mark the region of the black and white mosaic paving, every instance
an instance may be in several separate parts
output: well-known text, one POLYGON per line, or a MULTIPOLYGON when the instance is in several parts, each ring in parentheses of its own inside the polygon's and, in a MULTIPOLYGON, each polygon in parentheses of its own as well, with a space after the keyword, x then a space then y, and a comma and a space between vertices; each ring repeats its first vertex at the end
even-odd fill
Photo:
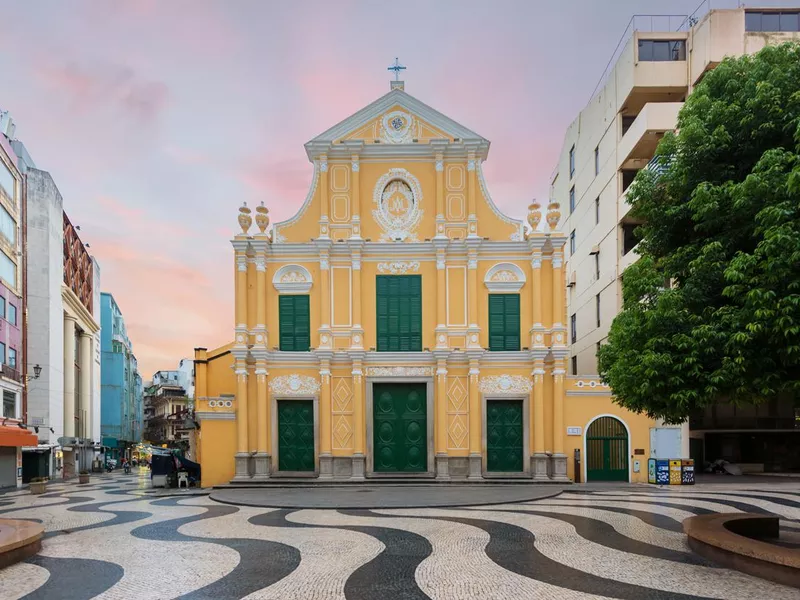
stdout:
POLYGON ((55 484, 41 497, 20 490, 0 495, 0 517, 35 520, 45 525, 46 535, 40 555, 0 571, 0 596, 3 600, 152 599, 390 599, 597 599, 659 600, 692 598, 798 600, 800 592, 709 564, 692 553, 681 530, 682 519, 695 514, 743 511, 778 514, 788 544, 800 539, 800 485, 788 483, 657 488, 641 486, 595 489, 573 488, 554 498, 507 504, 453 508, 402 508, 362 510, 274 509, 219 504, 206 496, 156 497, 147 488, 147 472, 102 476, 90 485, 55 484))

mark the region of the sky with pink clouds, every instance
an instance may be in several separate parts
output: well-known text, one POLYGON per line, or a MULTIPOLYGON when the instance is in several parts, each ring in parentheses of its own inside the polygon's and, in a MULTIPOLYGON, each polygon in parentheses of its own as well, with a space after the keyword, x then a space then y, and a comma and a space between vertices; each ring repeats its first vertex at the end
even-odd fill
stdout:
POLYGON ((302 144, 388 91, 388 67, 397 55, 405 66, 406 91, 493 142, 485 172, 494 200, 506 213, 521 218, 531 198, 545 199, 565 129, 587 102, 632 14, 689 14, 700 0, 449 0, 429 1, 329 0, 325 1, 219 0, 0 0, 0 108, 10 111, 22 140, 39 168, 50 172, 64 197, 65 209, 101 265, 102 289, 113 294, 123 312, 144 380, 156 370, 173 368, 197 346, 215 347, 230 340, 233 326, 233 279, 231 239, 240 202, 266 202, 274 222, 292 216, 304 199, 313 172, 302 144))

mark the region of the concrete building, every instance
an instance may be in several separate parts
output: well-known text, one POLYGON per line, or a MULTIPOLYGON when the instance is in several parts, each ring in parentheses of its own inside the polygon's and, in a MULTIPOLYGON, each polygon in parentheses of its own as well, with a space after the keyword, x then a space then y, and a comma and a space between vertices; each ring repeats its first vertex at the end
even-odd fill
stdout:
POLYGON ((111 294, 103 292, 101 296, 101 353, 102 374, 101 387, 102 404, 101 409, 101 438, 108 457, 117 458, 124 455, 129 447, 141 440, 143 418, 142 383, 132 345, 128 336, 122 312, 111 294))
MULTIPOLYGON (((624 269, 636 260, 634 230, 637 224, 628 215, 627 190, 639 169, 647 168, 664 133, 674 129, 683 103, 705 74, 727 57, 757 52, 766 45, 800 39, 800 18, 798 8, 788 10, 732 8, 685 16, 662 17, 634 16, 587 106, 568 127, 551 186, 551 198, 560 204, 566 217, 561 228, 568 236, 566 263, 570 349, 570 372, 576 376, 597 373, 596 349, 606 340, 611 322, 622 306, 621 282, 624 269)), ((688 425, 680 431, 651 431, 651 449, 662 454, 689 456, 688 425)), ((702 452, 693 450, 692 455, 700 459, 702 452)), ((703 434, 691 434, 698 440, 703 434)))
POLYGON ((0 488, 21 486, 22 446, 35 442, 35 437, 20 428, 26 419, 23 393, 25 377, 24 332, 24 271, 23 266, 24 228, 20 226, 24 218, 23 177, 18 167, 17 158, 8 140, 13 134, 14 126, 7 112, 0 112, 0 394, 2 398, 2 411, 0 425, 0 488))
POLYGON ((189 390, 193 386, 191 372, 185 369, 185 365, 193 366, 193 362, 186 359, 182 359, 178 370, 156 372, 145 392, 145 432, 144 439, 153 445, 160 446, 165 444, 169 447, 188 450, 190 433, 184 426, 189 413, 191 394, 189 390))

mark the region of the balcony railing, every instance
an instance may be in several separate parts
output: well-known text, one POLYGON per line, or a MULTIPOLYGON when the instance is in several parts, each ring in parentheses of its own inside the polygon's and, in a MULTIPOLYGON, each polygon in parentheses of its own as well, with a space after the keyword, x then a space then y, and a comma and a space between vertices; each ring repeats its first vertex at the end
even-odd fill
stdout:
POLYGON ((2 375, 7 378, 13 380, 20 383, 22 379, 21 374, 19 371, 9 366, 10 365, 2 364, 2 375))

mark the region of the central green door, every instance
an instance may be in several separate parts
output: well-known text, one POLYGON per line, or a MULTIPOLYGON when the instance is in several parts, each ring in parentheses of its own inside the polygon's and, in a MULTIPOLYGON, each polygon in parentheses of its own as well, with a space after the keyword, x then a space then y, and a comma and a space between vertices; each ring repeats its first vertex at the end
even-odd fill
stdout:
POLYGON ((427 472, 427 404, 425 383, 373 383, 374 472, 427 472))
POLYGON ((591 423, 586 433, 586 455, 587 481, 628 481, 628 439, 627 432, 624 426, 618 419, 611 417, 600 417, 591 423))
POLYGON ((278 471, 315 471, 313 400, 278 400, 278 471))
POLYGON ((522 400, 492 400, 487 402, 487 471, 494 472, 523 472, 523 437, 522 400))

